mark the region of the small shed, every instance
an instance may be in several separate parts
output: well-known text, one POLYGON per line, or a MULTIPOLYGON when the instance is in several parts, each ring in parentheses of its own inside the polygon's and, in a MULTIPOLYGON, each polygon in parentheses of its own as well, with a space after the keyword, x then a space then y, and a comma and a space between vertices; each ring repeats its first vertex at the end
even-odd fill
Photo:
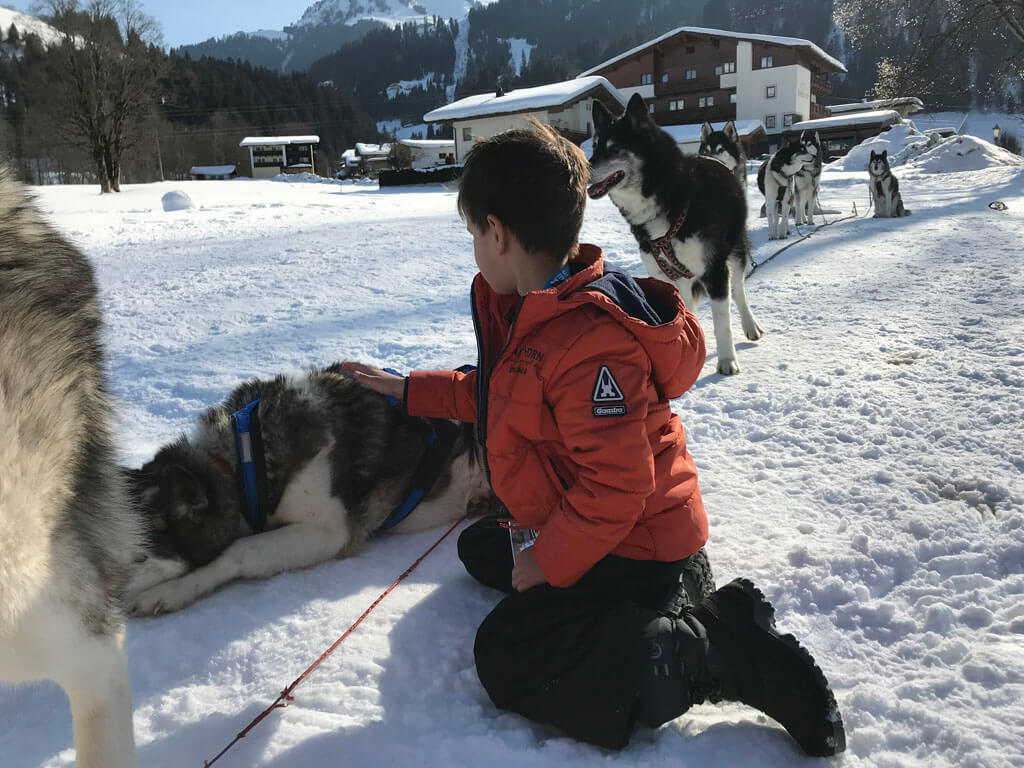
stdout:
POLYGON ((455 140, 400 139, 398 143, 409 148, 412 158, 412 169, 422 169, 445 165, 455 164, 455 140))
POLYGON ((300 136, 252 137, 245 137, 238 146, 249 149, 253 178, 268 178, 284 173, 315 172, 315 148, 319 141, 319 137, 315 135, 300 136))
POLYGON ((215 166, 193 166, 190 170, 190 174, 193 180, 220 180, 233 178, 236 174, 236 165, 217 165, 215 166))
POLYGON ((390 167, 390 158, 391 144, 373 144, 357 142, 355 146, 355 150, 361 172, 365 175, 376 178, 380 171, 390 167))
POLYGON ((894 110, 878 110, 865 112, 855 112, 848 115, 839 115, 827 118, 799 122, 792 125, 790 135, 797 136, 803 131, 817 131, 825 150, 825 159, 829 160, 846 155, 850 149, 866 139, 876 136, 901 120, 900 113, 894 110))

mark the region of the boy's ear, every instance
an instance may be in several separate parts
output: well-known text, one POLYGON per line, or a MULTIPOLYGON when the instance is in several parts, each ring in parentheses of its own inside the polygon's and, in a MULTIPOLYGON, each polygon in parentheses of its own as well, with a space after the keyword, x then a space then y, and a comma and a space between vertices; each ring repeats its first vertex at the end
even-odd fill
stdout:
POLYGON ((510 236, 509 230, 499 218, 492 214, 488 214, 487 219, 488 228, 485 233, 485 237, 494 238, 500 252, 504 251, 508 245, 510 236))
POLYGON ((639 127, 650 120, 648 109, 639 93, 634 93, 629 102, 627 108, 626 113, 634 127, 639 127))

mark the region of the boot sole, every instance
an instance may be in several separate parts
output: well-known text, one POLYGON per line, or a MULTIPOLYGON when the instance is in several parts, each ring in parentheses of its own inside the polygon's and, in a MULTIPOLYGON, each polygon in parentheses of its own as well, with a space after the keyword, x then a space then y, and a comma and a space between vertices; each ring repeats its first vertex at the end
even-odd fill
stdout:
MULTIPOLYGON (((822 721, 813 734, 801 739, 790 731, 805 753, 811 756, 833 756, 844 751, 846 747, 845 730, 835 697, 824 674, 811 655, 796 639, 792 634, 781 634, 776 630, 774 608, 761 591, 749 579, 736 579, 721 590, 730 589, 741 591, 750 601, 754 623, 767 634, 795 653, 810 671, 814 683, 824 698, 824 711, 822 721)), ((715 621, 723 623, 720 617, 713 614, 715 621)))

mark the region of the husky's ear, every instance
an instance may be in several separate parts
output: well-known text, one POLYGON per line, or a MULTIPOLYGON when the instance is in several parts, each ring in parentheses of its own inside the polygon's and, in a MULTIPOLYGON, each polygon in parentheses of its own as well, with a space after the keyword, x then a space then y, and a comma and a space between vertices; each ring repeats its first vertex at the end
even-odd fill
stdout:
POLYGON ((200 480, 184 466, 177 464, 170 464, 163 470, 161 481, 166 493, 167 504, 164 513, 168 523, 178 523, 182 522, 201 523, 207 513, 209 504, 208 495, 200 480))
POLYGON ((870 160, 873 161, 875 160, 876 156, 876 154, 874 150, 872 150, 870 154, 870 160))
POLYGON ((884 149, 880 156, 883 160, 887 160, 887 149, 885 151, 884 149))
POLYGON ((701 142, 707 141, 708 136, 713 132, 713 128, 709 121, 705 121, 701 128, 701 142))
POLYGON ((595 134, 604 134, 610 126, 612 121, 612 116, 604 105, 599 101, 595 99, 593 102, 592 111, 594 124, 595 134))
POLYGON ((650 121, 650 115, 647 107, 639 93, 634 93, 629 102, 627 107, 626 114, 634 127, 638 127, 645 124, 650 121))
POLYGON ((728 139, 739 144, 739 136, 734 121, 730 120, 726 124, 723 130, 728 139))

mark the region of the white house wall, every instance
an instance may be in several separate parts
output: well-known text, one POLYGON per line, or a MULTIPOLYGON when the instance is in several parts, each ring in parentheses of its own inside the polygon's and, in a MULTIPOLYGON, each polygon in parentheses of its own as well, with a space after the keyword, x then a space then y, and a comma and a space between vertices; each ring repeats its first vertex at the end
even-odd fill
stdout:
POLYGON ((778 136, 785 130, 784 119, 785 114, 796 114, 807 120, 810 113, 810 94, 811 72, 800 64, 760 69, 753 69, 751 42, 740 41, 737 46, 737 86, 736 120, 757 119, 765 123, 765 128, 770 137, 778 136), (768 86, 776 86, 776 95, 773 99, 766 96, 768 86), (765 118, 775 115, 775 128, 769 128, 765 118))

